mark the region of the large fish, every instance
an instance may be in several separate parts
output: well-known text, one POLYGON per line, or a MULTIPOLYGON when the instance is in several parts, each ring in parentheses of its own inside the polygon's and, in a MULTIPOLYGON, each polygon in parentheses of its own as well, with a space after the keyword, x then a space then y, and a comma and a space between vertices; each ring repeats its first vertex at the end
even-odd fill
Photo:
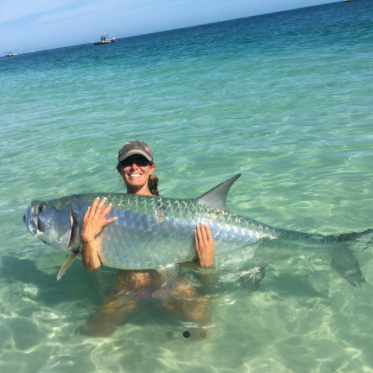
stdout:
MULTIPOLYGON (((245 249, 246 257, 260 257, 260 253, 264 252, 263 245, 254 245, 261 242, 282 242, 287 245, 294 241, 320 245, 342 243, 373 231, 369 230, 361 233, 354 233, 337 236, 305 233, 276 228, 242 216, 231 213, 225 206, 227 194, 230 188, 240 175, 236 175, 196 199, 175 199, 156 196, 147 196, 124 194, 95 193, 89 194, 78 194, 48 201, 33 201, 27 209, 24 218, 25 223, 30 233, 55 248, 71 254, 63 265, 56 279, 60 278, 81 250, 80 236, 84 214, 95 198, 106 198, 113 206, 108 218, 118 216, 116 221, 104 227, 100 234, 100 247, 99 256, 103 265, 121 269, 159 269, 178 263, 193 261, 196 255, 193 241, 195 228, 198 223, 206 224, 211 230, 214 242, 215 256, 241 249, 245 249)), ((339 249, 331 262, 332 266, 344 276, 353 285, 364 281, 357 261, 349 250, 345 248, 339 249)))

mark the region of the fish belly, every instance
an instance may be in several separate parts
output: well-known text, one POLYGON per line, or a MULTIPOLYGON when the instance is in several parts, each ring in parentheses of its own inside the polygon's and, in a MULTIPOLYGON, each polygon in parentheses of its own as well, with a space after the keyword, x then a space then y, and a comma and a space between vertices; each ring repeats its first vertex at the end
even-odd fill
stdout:
POLYGON ((256 242, 259 238, 250 231, 230 224, 216 223, 214 218, 201 215, 195 217, 191 220, 170 217, 166 217, 159 220, 155 215, 140 214, 125 210, 115 210, 112 215, 118 217, 117 221, 105 227, 101 236, 101 247, 100 258, 102 263, 110 267, 125 269, 151 269, 172 264, 193 261, 196 256, 194 233, 197 224, 201 222, 209 226, 214 241, 215 251, 214 256, 239 249, 256 242))
POLYGON ((165 265, 191 261, 195 258, 196 254, 194 246, 194 231, 195 225, 190 222, 169 218, 165 218, 160 223, 155 216, 143 214, 138 214, 127 211, 123 211, 115 215, 119 218, 115 222, 105 227, 100 240, 101 249, 100 258, 103 264, 112 267, 124 269, 150 269, 165 265))
MULTIPOLYGON (((122 269, 154 269, 166 265, 193 261, 196 256, 194 237, 194 232, 198 223, 206 224, 210 229, 214 244, 214 257, 241 249, 271 235, 274 231, 264 225, 236 215, 219 211, 191 201, 183 204, 178 201, 162 200, 161 205, 165 206, 161 214, 154 213, 161 202, 151 199, 140 205, 136 199, 136 203, 131 204, 119 203, 110 212, 108 219, 114 216, 118 217, 116 221, 104 227, 100 235, 100 245, 101 249, 99 254, 102 264, 110 267, 122 269), (125 205, 122 209, 121 204, 125 205)), ((86 210, 89 204, 86 200, 90 198, 86 196, 84 201, 72 204, 75 216, 79 222, 80 228, 86 210)), ((80 241, 74 246, 79 245, 80 241)))

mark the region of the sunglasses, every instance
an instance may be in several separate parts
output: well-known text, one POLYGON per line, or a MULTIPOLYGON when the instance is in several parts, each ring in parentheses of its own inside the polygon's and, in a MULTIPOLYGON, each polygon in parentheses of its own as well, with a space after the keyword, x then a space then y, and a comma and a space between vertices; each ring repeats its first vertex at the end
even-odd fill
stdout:
POLYGON ((120 162, 121 166, 124 167, 132 166, 133 163, 140 167, 142 166, 146 166, 150 165, 150 161, 144 157, 130 157, 120 162))

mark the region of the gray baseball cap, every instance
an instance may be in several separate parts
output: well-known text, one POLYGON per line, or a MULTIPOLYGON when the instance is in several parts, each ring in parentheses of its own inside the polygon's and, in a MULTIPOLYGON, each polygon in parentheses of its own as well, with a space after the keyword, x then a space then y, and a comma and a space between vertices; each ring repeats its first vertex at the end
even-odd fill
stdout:
POLYGON ((153 155, 149 145, 141 141, 138 141, 134 140, 136 141, 131 141, 124 144, 122 146, 119 151, 118 156, 118 161, 120 162, 133 155, 136 154, 142 155, 150 161, 154 160, 153 159, 153 155))

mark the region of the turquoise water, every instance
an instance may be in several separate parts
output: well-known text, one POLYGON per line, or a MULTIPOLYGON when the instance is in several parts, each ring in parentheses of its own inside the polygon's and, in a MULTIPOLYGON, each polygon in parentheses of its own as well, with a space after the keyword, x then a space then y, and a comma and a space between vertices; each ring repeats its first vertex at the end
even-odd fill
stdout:
POLYGON ((160 309, 144 307, 132 315, 107 338, 89 338, 74 331, 90 317, 113 287, 114 269, 105 268, 97 275, 90 274, 77 261, 59 283, 55 277, 66 256, 49 248, 29 235, 22 221, 24 211, 32 199, 57 197, 75 193, 104 191, 123 192, 124 188, 115 170, 117 152, 122 143, 134 138, 149 142, 155 155, 161 195, 182 198, 196 197, 232 175, 243 173, 228 195, 227 206, 231 211, 282 228, 326 234, 336 234, 373 228, 372 210, 373 116, 371 109, 373 90, 372 5, 369 0, 361 0, 351 3, 338 3, 155 34, 116 40, 115 44, 100 46, 85 45, 0 59, 1 126, 0 171, 1 195, 0 300, 0 370, 10 372, 173 372, 177 370, 205 372, 372 372, 373 248, 368 236, 351 246, 367 282, 355 288, 330 266, 322 252, 296 250, 292 256, 268 266, 258 291, 248 291, 237 281, 218 284, 211 296, 211 339, 200 341, 183 337, 182 332, 191 328, 183 320, 160 309))

